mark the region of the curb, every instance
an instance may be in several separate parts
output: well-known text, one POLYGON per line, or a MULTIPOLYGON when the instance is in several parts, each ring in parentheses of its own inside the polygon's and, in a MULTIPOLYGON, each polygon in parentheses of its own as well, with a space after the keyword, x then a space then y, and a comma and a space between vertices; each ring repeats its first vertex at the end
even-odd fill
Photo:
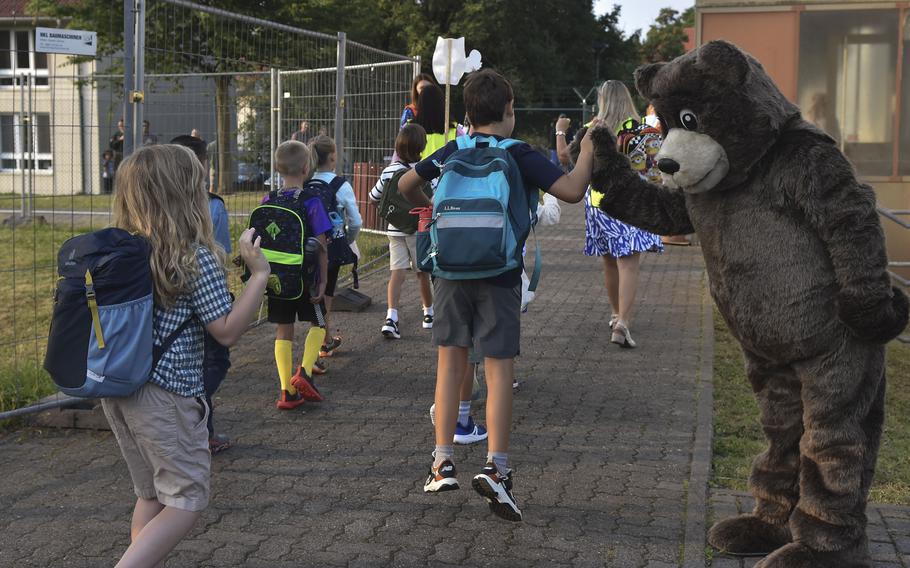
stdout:
POLYGON ((708 483, 711 467, 713 427, 713 368, 714 340, 712 300, 707 289, 707 274, 705 274, 705 284, 704 299, 702 303, 702 337, 696 406, 697 418, 688 486, 684 547, 682 562, 684 568, 705 568, 706 525, 708 501, 707 497, 708 483))

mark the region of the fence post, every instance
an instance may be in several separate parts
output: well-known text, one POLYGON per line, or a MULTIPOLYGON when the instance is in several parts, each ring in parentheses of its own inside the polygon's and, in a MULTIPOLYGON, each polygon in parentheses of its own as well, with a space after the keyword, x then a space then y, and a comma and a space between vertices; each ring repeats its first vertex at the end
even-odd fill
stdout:
POLYGON ((276 95, 275 93, 277 112, 276 137, 276 144, 280 144, 284 140, 283 135, 283 124, 284 116, 283 107, 284 103, 283 92, 283 81, 280 69, 276 74, 277 77, 276 82, 276 95))
POLYGON ((414 59, 414 66, 413 77, 416 78, 421 72, 421 66, 422 60, 420 55, 417 55, 414 59))
POLYGON ((130 155, 133 150, 133 124, 131 95, 134 85, 134 68, 133 64, 134 50, 134 0, 123 0, 124 24, 123 34, 124 42, 124 59, 123 108, 121 117, 124 122, 124 135, 122 147, 122 158, 130 155))
POLYGON ((37 154, 36 144, 37 126, 33 109, 33 76, 30 74, 26 76, 28 107, 27 120, 28 127, 26 136, 28 152, 28 191, 27 214, 26 219, 30 219, 34 213, 34 194, 35 174, 37 154))
POLYGON ((270 70, 270 145, 269 159, 270 163, 269 178, 270 190, 274 190, 278 187, 272 187, 275 182, 275 171, 274 154, 277 147, 278 134, 275 121, 276 116, 276 112, 280 112, 280 94, 277 88, 277 83, 280 76, 277 69, 273 67, 270 70))
POLYGON ((19 168, 21 173, 21 215, 23 219, 27 218, 28 211, 27 168, 29 119, 26 114, 25 97, 25 83, 27 79, 27 75, 23 73, 19 78, 17 82, 19 89, 20 100, 19 113, 19 124, 18 149, 19 168))
POLYGON ((344 150, 344 133, 343 122, 345 106, 345 76, 346 34, 338 31, 337 50, 336 81, 336 96, 334 134, 337 156, 341 158, 336 162, 336 175, 343 175, 344 171, 344 164, 346 161, 344 150))
POLYGON ((135 111, 134 126, 134 148, 140 147, 143 142, 143 130, 144 108, 143 104, 144 88, 145 20, 145 0, 136 0, 136 26, 135 51, 134 55, 135 59, 135 93, 133 101, 135 111))

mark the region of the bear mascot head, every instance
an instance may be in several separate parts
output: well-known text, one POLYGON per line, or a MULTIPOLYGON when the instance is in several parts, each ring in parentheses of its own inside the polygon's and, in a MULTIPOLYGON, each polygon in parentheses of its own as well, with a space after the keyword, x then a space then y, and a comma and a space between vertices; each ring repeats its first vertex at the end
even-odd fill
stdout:
MULTIPOLYGON (((853 168, 829 135, 802 119, 799 109, 783 96, 758 61, 728 42, 714 41, 672 61, 643 66, 635 72, 636 88, 656 109, 665 138, 657 157, 663 183, 654 185, 633 172, 608 129, 595 127, 592 188, 604 193, 600 209, 622 221, 662 235, 696 233, 704 256, 712 298, 744 352, 748 377, 759 404, 768 450, 755 458, 748 485, 756 500, 754 512, 718 522, 709 532, 708 541, 722 552, 767 556, 755 566, 762 568, 838 568, 870 565, 865 512, 884 420, 885 345, 908 325, 907 295, 890 285, 884 241, 872 188, 857 181, 853 168)), ((581 132, 571 150, 578 152, 581 132)))

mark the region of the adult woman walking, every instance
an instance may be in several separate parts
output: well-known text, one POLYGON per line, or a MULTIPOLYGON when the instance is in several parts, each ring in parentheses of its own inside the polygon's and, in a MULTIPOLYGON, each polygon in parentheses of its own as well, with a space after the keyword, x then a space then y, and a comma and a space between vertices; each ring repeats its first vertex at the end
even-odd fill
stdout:
MULTIPOLYGON (((637 289, 641 252, 663 251, 663 247, 659 236, 619 221, 600 210, 599 206, 603 194, 590 188, 585 202, 586 222, 586 240, 584 250, 584 255, 602 257, 604 266, 606 290, 612 310, 609 326, 612 330, 611 341, 621 347, 633 348, 637 345, 630 333, 631 316, 637 289)), ((616 133, 629 118, 640 121, 640 116, 635 109, 630 93, 622 81, 608 80, 598 90, 598 116, 601 126, 616 133)), ((561 155, 566 151, 564 132, 557 125, 557 141, 561 155)))
POLYGON ((400 120, 400 129, 409 122, 415 119, 418 114, 418 100, 421 93, 426 86, 436 85, 434 78, 429 74, 423 72, 416 76, 412 82, 410 93, 411 97, 411 101, 403 110, 400 120))

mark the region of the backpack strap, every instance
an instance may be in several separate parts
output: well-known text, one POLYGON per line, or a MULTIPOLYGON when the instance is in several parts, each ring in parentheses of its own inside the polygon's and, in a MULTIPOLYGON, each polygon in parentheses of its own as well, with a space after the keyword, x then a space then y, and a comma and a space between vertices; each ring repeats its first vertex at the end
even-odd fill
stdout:
POLYGON ((472 148, 476 147, 476 140, 469 135, 464 135, 455 138, 459 150, 472 148))
POLYGON ((341 188, 347 181, 343 176, 336 175, 328 185, 331 189, 333 193, 337 193, 341 188))
POLYGON ((496 146, 503 149, 507 149, 514 146, 523 143, 520 141, 515 139, 507 138, 497 142, 496 146))
POLYGON ((208 197, 210 201, 214 200, 219 201, 223 203, 225 203, 224 199, 220 196, 210 191, 208 193, 208 197))
POLYGON ((192 316, 186 320, 173 332, 166 337, 160 346, 156 345, 153 345, 153 356, 152 369, 154 370, 162 357, 170 348, 176 340, 188 327, 195 317, 196 316, 192 316))
POLYGON ((541 249, 537 240, 536 232, 532 224, 531 230, 534 237, 535 253, 535 263, 533 272, 530 279, 528 291, 535 292, 541 275, 542 265, 542 256, 541 249))

